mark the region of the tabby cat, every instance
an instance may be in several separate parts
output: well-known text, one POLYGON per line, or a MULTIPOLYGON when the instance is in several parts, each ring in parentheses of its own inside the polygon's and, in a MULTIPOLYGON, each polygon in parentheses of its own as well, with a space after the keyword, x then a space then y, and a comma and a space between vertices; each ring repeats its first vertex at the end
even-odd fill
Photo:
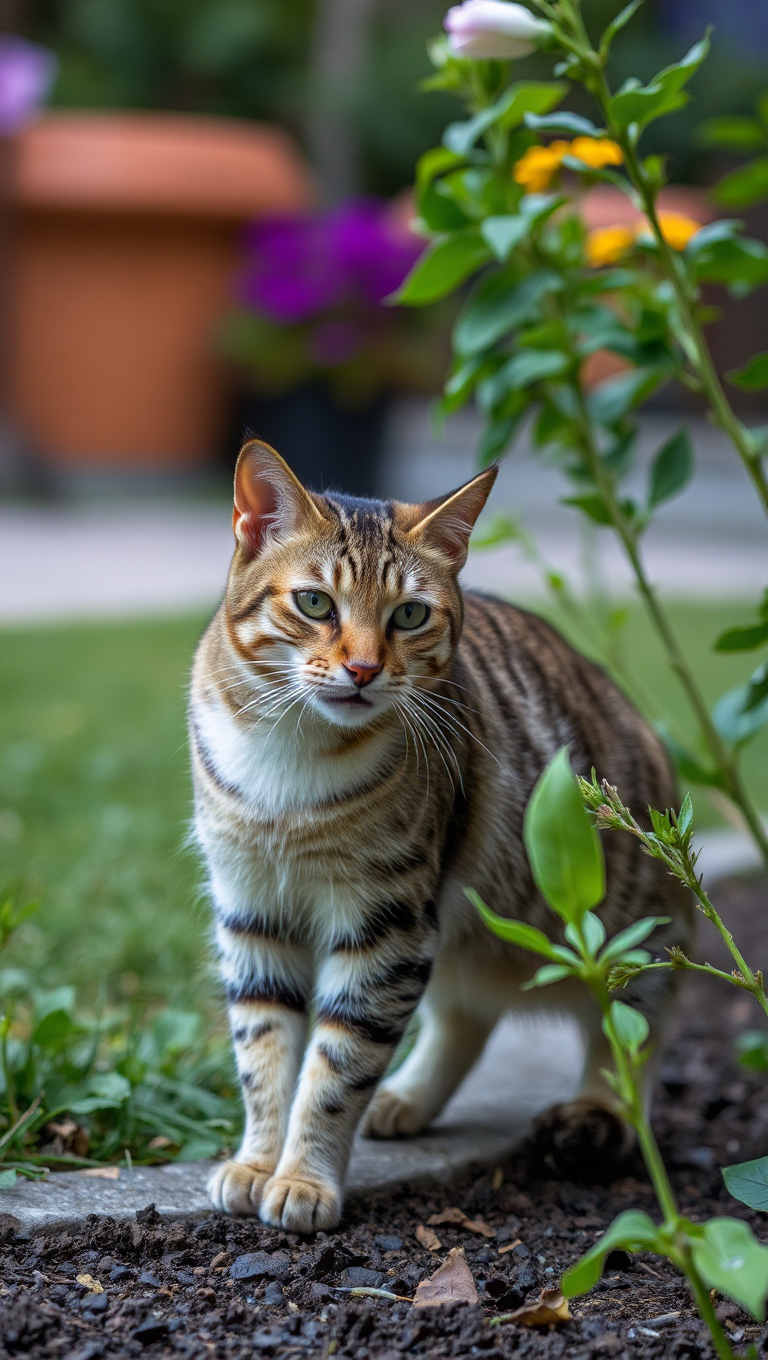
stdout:
MULTIPOLYGON (((491 467, 454 492, 417 506, 305 490, 276 452, 256 439, 244 445, 236 468, 233 522, 236 544, 223 602, 199 645, 194 665, 190 717, 197 837, 207 862, 217 942, 246 1114, 241 1150, 216 1170, 209 1187, 216 1207, 299 1232, 333 1228, 339 1220, 351 1141, 362 1118, 367 1135, 386 1138, 417 1133, 434 1119, 478 1057, 502 1013, 537 1006, 574 1015, 584 1034, 586 1057, 580 1095, 541 1116, 537 1136, 563 1166, 589 1154, 603 1162, 627 1142, 601 1069, 609 1063, 597 1013, 582 990, 566 984, 535 993, 519 991, 533 969, 532 958, 489 935, 462 893, 471 884, 499 912, 551 930, 553 921, 534 887, 522 842, 522 816, 535 781, 558 748, 569 743, 574 768, 608 777, 634 809, 671 804, 675 788, 657 737, 607 678, 537 616, 458 585, 470 533, 497 476, 491 467), (381 1080, 416 1008, 421 1019, 417 1042, 399 1071, 381 1080)), ((686 895, 628 836, 605 838, 609 891, 601 913, 610 934, 648 913, 671 917, 653 943, 688 945, 691 912, 686 895)), ((658 1040, 669 996, 668 974, 656 972, 636 990, 658 1040)))

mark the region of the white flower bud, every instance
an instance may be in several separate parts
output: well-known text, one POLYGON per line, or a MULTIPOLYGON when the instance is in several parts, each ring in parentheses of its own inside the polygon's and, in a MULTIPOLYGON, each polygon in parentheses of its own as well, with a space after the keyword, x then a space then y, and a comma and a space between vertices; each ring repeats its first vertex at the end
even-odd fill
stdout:
POLYGON ((463 4, 453 6, 445 16, 444 26, 449 35, 449 43, 452 54, 461 57, 502 59, 525 56, 534 50, 543 38, 551 32, 550 26, 546 21, 535 18, 524 6, 505 0, 464 0, 463 4))

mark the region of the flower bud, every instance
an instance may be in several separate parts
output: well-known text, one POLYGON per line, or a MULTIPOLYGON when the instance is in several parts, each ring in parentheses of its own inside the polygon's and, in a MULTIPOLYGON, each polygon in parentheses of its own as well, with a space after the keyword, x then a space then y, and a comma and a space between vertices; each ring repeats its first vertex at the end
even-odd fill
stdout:
POLYGON ((453 6, 445 17, 444 26, 449 35, 449 43, 452 54, 459 57, 504 59, 524 56, 534 51, 543 38, 550 34, 551 28, 547 22, 536 18, 523 6, 507 0, 464 0, 463 4, 453 6))

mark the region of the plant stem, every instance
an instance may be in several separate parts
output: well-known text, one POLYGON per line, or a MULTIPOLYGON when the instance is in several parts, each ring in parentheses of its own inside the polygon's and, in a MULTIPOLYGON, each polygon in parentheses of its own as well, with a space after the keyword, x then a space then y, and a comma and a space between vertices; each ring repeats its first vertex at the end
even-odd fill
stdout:
POLYGON ((687 1242, 680 1232, 681 1218, 674 1192, 662 1157, 644 1110, 642 1096, 636 1078, 634 1066, 616 1033, 612 1020, 610 995, 602 982, 594 982, 590 986, 604 1017, 604 1025, 621 1085, 625 1114, 635 1131, 642 1156, 664 1219, 664 1226, 677 1240, 672 1258, 686 1276, 691 1286, 700 1315, 708 1328, 718 1355, 723 1360, 734 1360, 734 1352, 714 1312, 708 1291, 697 1270, 687 1242))
POLYGON ((595 443, 590 417, 579 379, 575 375, 573 384, 578 406, 578 423, 583 452, 593 479, 600 492, 613 526, 622 543, 635 575, 637 585, 653 623, 666 651, 669 663, 686 694, 709 752, 722 777, 725 790, 741 812, 764 861, 768 866, 768 836, 743 784, 738 766, 712 721, 707 705, 679 644, 671 623, 646 573, 638 545, 636 532, 617 499, 611 475, 604 465, 595 443))
POLYGON ((697 311, 688 275, 663 235, 656 207, 657 188, 647 175, 636 151, 636 144, 626 128, 617 128, 611 119, 610 108, 612 97, 605 75, 604 58, 595 51, 583 23, 580 0, 571 0, 567 6, 567 18, 570 22, 571 34, 560 28, 558 35, 566 48, 580 58, 586 71, 584 82, 600 107, 607 128, 622 150, 628 177, 650 225, 666 275, 674 290, 682 324, 687 336, 686 355, 709 405, 714 421, 732 443, 755 489, 764 511, 768 517, 768 482, 762 460, 748 432, 735 415, 718 375, 697 311))
MULTIPOLYGON (((665 272, 674 289, 681 319, 692 343, 688 356, 709 405, 714 421, 731 442, 753 484, 764 511, 768 517, 768 485, 761 457, 755 450, 750 436, 733 411, 716 370, 696 309, 686 273, 665 239, 658 218, 654 191, 644 171, 634 148, 625 133, 615 132, 615 138, 622 147, 628 176, 642 202, 644 211, 653 232, 665 272)), ((608 120, 607 109, 603 106, 604 114, 608 120)))
POLYGON ((725 1334, 715 1313, 708 1289, 696 1271, 689 1248, 686 1244, 682 1254, 681 1267, 688 1279, 695 1297, 697 1308, 702 1319, 709 1330, 716 1351, 721 1360, 734 1360, 735 1354, 725 1334))

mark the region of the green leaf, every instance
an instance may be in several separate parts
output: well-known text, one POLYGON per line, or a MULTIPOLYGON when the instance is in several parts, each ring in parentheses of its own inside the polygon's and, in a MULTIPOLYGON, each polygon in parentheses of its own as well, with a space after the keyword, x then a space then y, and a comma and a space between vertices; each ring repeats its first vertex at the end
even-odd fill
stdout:
POLYGON ((714 645, 714 650, 721 652, 734 652, 751 650, 761 646, 768 641, 768 622, 760 624, 742 627, 737 627, 727 630, 720 635, 714 645))
POLYGON ((740 747, 753 738, 768 723, 768 698, 747 708, 750 697, 750 687, 748 682, 724 694, 716 705, 712 713, 712 719, 720 735, 733 747, 740 747))
POLYGON ((680 809, 677 819, 677 827, 678 833, 681 838, 685 838, 692 832, 693 826, 693 807, 690 792, 687 792, 680 809))
POLYGON ((488 908, 474 889, 464 888, 465 895, 479 913, 489 930, 503 940, 548 958, 553 958, 553 947, 544 932, 527 924, 502 918, 488 908))
POLYGON ((764 1212, 768 1211, 768 1156, 721 1168, 727 1189, 732 1196, 749 1207, 764 1212))
POLYGON ((610 426, 622 419, 632 408, 640 403, 656 388, 666 375, 663 370, 655 368, 637 368, 601 383, 589 396, 587 404, 591 417, 599 423, 610 426))
POLYGON ((678 494, 688 482, 693 472, 694 460, 693 449, 688 432, 684 429, 679 431, 666 442, 655 457, 651 470, 648 500, 649 508, 654 508, 678 494))
POLYGON ((744 293, 768 281, 768 249, 763 243, 747 238, 713 239, 694 255, 696 281, 723 283, 744 293))
POLYGON ((444 147, 437 147, 429 150, 422 155, 417 162, 416 177, 417 192, 421 194, 434 179, 449 170, 454 169, 465 163, 465 158, 457 155, 444 147))
POLYGON ((0 1191, 13 1188, 17 1179, 17 1173, 15 1169, 0 1170, 0 1191))
POLYGON ((503 454, 513 438, 521 420, 522 413, 510 415, 490 423, 483 432, 478 447, 478 459, 481 467, 485 467, 503 454))
POLYGON ((54 1052, 60 1050, 71 1036, 78 1032, 78 1027, 65 1009, 57 1009, 46 1014, 43 1019, 38 1022, 32 1033, 32 1042, 39 1047, 54 1052))
POLYGON ((562 374, 569 365, 569 357, 558 351, 526 349, 513 356, 496 375, 494 380, 510 390, 528 386, 536 381, 562 374))
POLYGON ((749 1069, 760 1072, 768 1072, 768 1034, 764 1031, 744 1031, 736 1037, 735 1044, 740 1064, 749 1069))
POLYGON ((431 246, 421 255, 400 287, 387 301, 401 305, 426 305, 445 296, 491 259, 489 250, 479 233, 474 231, 455 236, 431 246))
POLYGON ((464 210, 446 190, 445 181, 441 180, 436 183, 429 184, 418 196, 418 214, 426 232, 440 234, 464 230, 471 225, 471 219, 464 210))
POLYGON ((630 0, 630 3, 626 5, 607 27, 600 39, 600 49, 601 53, 607 53, 619 31, 630 21, 642 4, 644 0, 630 0))
POLYGON ((664 1253, 656 1226, 647 1214, 637 1210, 629 1210, 619 1215, 589 1252, 565 1272, 561 1281, 561 1288, 565 1298, 572 1298, 591 1290, 602 1276, 605 1258, 611 1251, 619 1249, 634 1252, 645 1250, 664 1253))
POLYGON ((757 120, 744 116, 725 115, 706 121, 698 130, 698 139, 702 145, 713 147, 726 147, 735 151, 748 152, 763 149, 766 144, 766 133, 757 120))
POLYGON ((746 688, 746 693, 743 708, 743 713, 749 713, 756 709, 768 699, 768 661, 756 669, 750 678, 746 688))
POLYGON ((768 352, 755 355, 743 368, 727 372, 726 376, 732 385, 747 391, 757 391, 768 387, 768 352))
POLYGON ((519 213, 515 215, 500 215, 487 217, 480 226, 481 233, 492 251, 499 261, 504 263, 515 246, 528 235, 532 228, 546 219, 566 201, 561 195, 551 195, 527 194, 522 201, 519 213))
POLYGON ((616 959, 626 951, 631 949, 643 942, 659 925, 669 923, 670 917, 650 917, 643 919, 624 929, 611 939, 601 954, 601 960, 616 959))
POLYGON ((561 131, 579 135, 598 137, 605 135, 603 131, 585 117, 568 111, 562 111, 544 116, 533 114, 526 114, 524 121, 527 127, 536 131, 561 131))
POLYGON ((768 196, 768 158, 763 157, 752 161, 727 174, 715 187, 712 193, 715 201, 723 207, 740 209, 754 205, 768 196))
POLYGON ((567 977, 573 976, 574 968, 566 964, 548 964, 539 968, 532 979, 522 985, 521 990, 530 990, 536 988, 555 984, 567 977))
POLYGON ((505 263, 512 249, 530 233, 531 221, 523 215, 506 215, 504 216, 492 216, 485 219, 481 226, 481 234, 492 252, 501 263, 505 263))
POLYGON ((609 106, 611 121, 617 128, 624 129, 633 124, 643 127, 653 120, 682 108, 689 100, 683 88, 699 68, 709 51, 709 40, 707 36, 691 48, 681 61, 661 71, 648 86, 642 87, 633 80, 627 82, 612 99, 609 106))
MULTIPOLYGON (((586 947, 589 953, 594 957, 600 949, 606 938, 606 932, 602 920, 592 912, 588 911, 583 916, 580 924, 586 947)), ((578 933, 574 925, 570 923, 565 927, 565 937, 575 948, 580 949, 580 942, 578 933)))
MULTIPOLYGON (((649 1033, 649 1023, 642 1013, 620 1001, 613 1001, 610 1010, 611 1019, 616 1034, 623 1048, 632 1054, 636 1054, 647 1040, 649 1033)), ((604 1031, 606 1027, 604 1020, 603 1025, 604 1031)))
POLYGON ((521 82, 508 88, 496 103, 480 111, 468 120, 451 124, 446 128, 443 139, 444 146, 455 155, 462 158, 468 156, 480 136, 497 123, 508 130, 522 123, 526 112, 546 113, 558 103, 567 90, 567 86, 559 82, 533 82, 521 82))
POLYGON ((584 914, 602 901, 605 891, 605 874, 602 848, 596 832, 582 805, 578 784, 571 768, 568 749, 564 746, 551 761, 537 783, 527 807, 524 822, 524 840, 535 883, 548 903, 565 921, 578 922, 584 914))
POLYGON ((609 511, 602 497, 597 494, 592 494, 573 497, 563 498, 560 503, 580 509, 584 513, 594 522, 603 527, 609 527, 612 523, 609 511))
POLYGON ((88 1113, 103 1109, 118 1108, 130 1097, 132 1088, 129 1080, 115 1071, 99 1074, 89 1079, 83 1096, 72 1101, 67 1105, 67 1109, 74 1114, 88 1113))
POLYGON ((518 282, 517 277, 506 271, 501 271, 481 280, 461 311, 454 332, 454 346, 461 356, 471 356, 491 346, 530 317, 538 308, 545 295, 563 288, 563 282, 559 275, 551 271, 541 270, 518 282))
POLYGON ((727 1217, 709 1220, 703 1227, 702 1236, 692 1239, 691 1248, 694 1263, 707 1286, 724 1294, 745 1308, 760 1322, 764 1316, 766 1295, 768 1291, 768 1248, 757 1241, 748 1225, 743 1221, 727 1217))

